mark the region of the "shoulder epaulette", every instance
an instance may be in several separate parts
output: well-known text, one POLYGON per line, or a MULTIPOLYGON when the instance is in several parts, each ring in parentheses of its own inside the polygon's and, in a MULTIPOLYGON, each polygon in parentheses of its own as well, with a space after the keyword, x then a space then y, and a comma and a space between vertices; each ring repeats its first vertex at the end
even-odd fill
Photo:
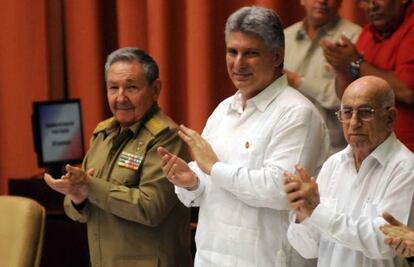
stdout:
POLYGON ((161 132, 165 129, 169 127, 165 121, 160 117, 156 115, 154 115, 145 123, 145 127, 154 135, 156 135, 161 132))
POLYGON ((104 130, 113 125, 114 119, 114 117, 112 117, 103 121, 99 122, 95 129, 94 128, 93 134, 95 134, 104 130))

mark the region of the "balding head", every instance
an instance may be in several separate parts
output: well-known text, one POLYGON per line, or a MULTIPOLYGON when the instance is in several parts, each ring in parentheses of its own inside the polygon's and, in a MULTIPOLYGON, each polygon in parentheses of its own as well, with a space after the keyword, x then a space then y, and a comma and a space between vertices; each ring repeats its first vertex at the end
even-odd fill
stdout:
POLYGON ((395 99, 394 94, 392 89, 386 81, 380 78, 372 76, 365 76, 351 83, 346 89, 341 101, 341 117, 343 125, 343 129, 345 138, 352 148, 355 157, 356 154, 363 159, 385 140, 392 132, 396 116, 396 112, 394 107, 395 99))
POLYGON ((363 76, 350 84, 346 89, 343 95, 342 99, 349 97, 362 97, 369 98, 371 101, 380 104, 377 106, 389 107, 395 105, 395 96, 393 91, 389 84, 383 79, 376 76, 363 76))

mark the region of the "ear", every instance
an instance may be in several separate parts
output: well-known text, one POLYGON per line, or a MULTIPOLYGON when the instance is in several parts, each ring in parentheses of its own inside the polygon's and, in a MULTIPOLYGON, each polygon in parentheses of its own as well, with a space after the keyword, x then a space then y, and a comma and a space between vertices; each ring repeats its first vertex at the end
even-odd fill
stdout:
POLYGON ((274 53, 274 61, 275 67, 278 67, 282 66, 282 65, 284 61, 284 48, 277 48, 275 52, 274 53))
POLYGON ((154 100, 157 100, 159 96, 161 90, 162 84, 161 80, 159 79, 158 79, 154 81, 151 86, 153 88, 154 92, 154 100))
POLYGON ((397 116, 397 111, 395 107, 390 107, 387 112, 387 123, 388 129, 393 130, 394 126, 397 116))

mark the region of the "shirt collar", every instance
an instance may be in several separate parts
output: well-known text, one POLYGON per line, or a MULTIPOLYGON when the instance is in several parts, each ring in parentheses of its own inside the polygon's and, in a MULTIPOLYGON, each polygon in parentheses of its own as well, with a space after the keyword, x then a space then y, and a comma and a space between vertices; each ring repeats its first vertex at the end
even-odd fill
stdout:
POLYGON ((392 158, 392 153, 390 153, 397 139, 394 133, 391 133, 389 137, 378 146, 369 156, 375 158, 381 165, 385 165, 385 164, 391 156, 392 158))
MULTIPOLYGON (((288 85, 286 75, 282 75, 282 76, 275 80, 258 94, 252 98, 248 99, 246 103, 246 106, 254 105, 259 111, 264 112, 269 105, 283 90, 284 87, 285 89, 288 85)), ((230 104, 230 108, 235 111, 241 112, 242 108, 242 96, 240 92, 241 91, 237 91, 233 98, 232 102, 230 104)))
MULTIPOLYGON (((389 158, 393 156, 391 152, 392 148, 397 140, 397 139, 394 133, 391 133, 389 137, 388 137, 373 151, 367 156, 367 159, 371 157, 375 159, 383 166, 384 166, 389 159, 389 158)), ((349 160, 353 162, 353 158, 352 149, 350 145, 346 145, 348 146, 344 149, 342 156, 342 160, 345 161, 345 160, 349 160)))
POLYGON ((113 118, 109 126, 104 130, 106 135, 106 136, 118 130, 119 128, 119 123, 113 118))
MULTIPOLYGON (((326 24, 322 26, 317 29, 317 35, 322 36, 332 36, 336 33, 336 29, 335 28, 339 22, 340 18, 338 15, 337 17, 326 24)), ((301 40, 308 36, 307 35, 306 29, 307 27, 307 23, 306 19, 304 19, 301 24, 296 33, 296 40, 301 40)))
MULTIPOLYGON (((133 132, 134 136, 136 136, 144 123, 160 110, 160 109, 157 103, 154 103, 145 114, 142 118, 129 127, 126 129, 128 129, 133 132)), ((120 132, 120 126, 118 122, 114 119, 111 124, 106 130, 105 128, 105 133, 108 135, 116 131, 118 131, 118 135, 120 132)))
MULTIPOLYGON (((112 124, 107 128, 105 130, 106 135, 110 135, 112 133, 116 132, 115 135, 119 135, 121 130, 121 128, 119 124, 116 120, 113 120, 112 124)), ((129 127, 124 129, 124 130, 128 130, 127 129, 133 132, 134 134, 135 135, 139 129, 141 124, 141 120, 139 120, 129 127)))

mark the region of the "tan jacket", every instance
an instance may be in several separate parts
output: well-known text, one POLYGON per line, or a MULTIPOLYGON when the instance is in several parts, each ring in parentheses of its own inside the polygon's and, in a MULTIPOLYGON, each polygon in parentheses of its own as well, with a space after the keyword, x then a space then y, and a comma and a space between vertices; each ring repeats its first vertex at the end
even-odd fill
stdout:
POLYGON ((128 140, 123 141, 118 148, 111 149, 114 138, 118 135, 119 129, 113 118, 101 122, 94 131, 90 149, 84 161, 84 170, 94 168, 95 172, 90 185, 90 193, 87 204, 80 210, 76 209, 68 198, 65 199, 65 210, 68 216, 77 221, 87 222, 89 247, 92 266, 118 266, 126 267, 130 266, 149 267, 157 266, 164 267, 183 267, 192 266, 190 252, 189 210, 179 202, 174 192, 174 187, 165 177, 161 168, 161 161, 156 150, 158 146, 164 146, 173 153, 188 159, 188 155, 183 143, 176 133, 176 124, 162 112, 157 109, 155 114, 145 121, 143 125, 139 122, 130 127, 133 133, 128 140))

